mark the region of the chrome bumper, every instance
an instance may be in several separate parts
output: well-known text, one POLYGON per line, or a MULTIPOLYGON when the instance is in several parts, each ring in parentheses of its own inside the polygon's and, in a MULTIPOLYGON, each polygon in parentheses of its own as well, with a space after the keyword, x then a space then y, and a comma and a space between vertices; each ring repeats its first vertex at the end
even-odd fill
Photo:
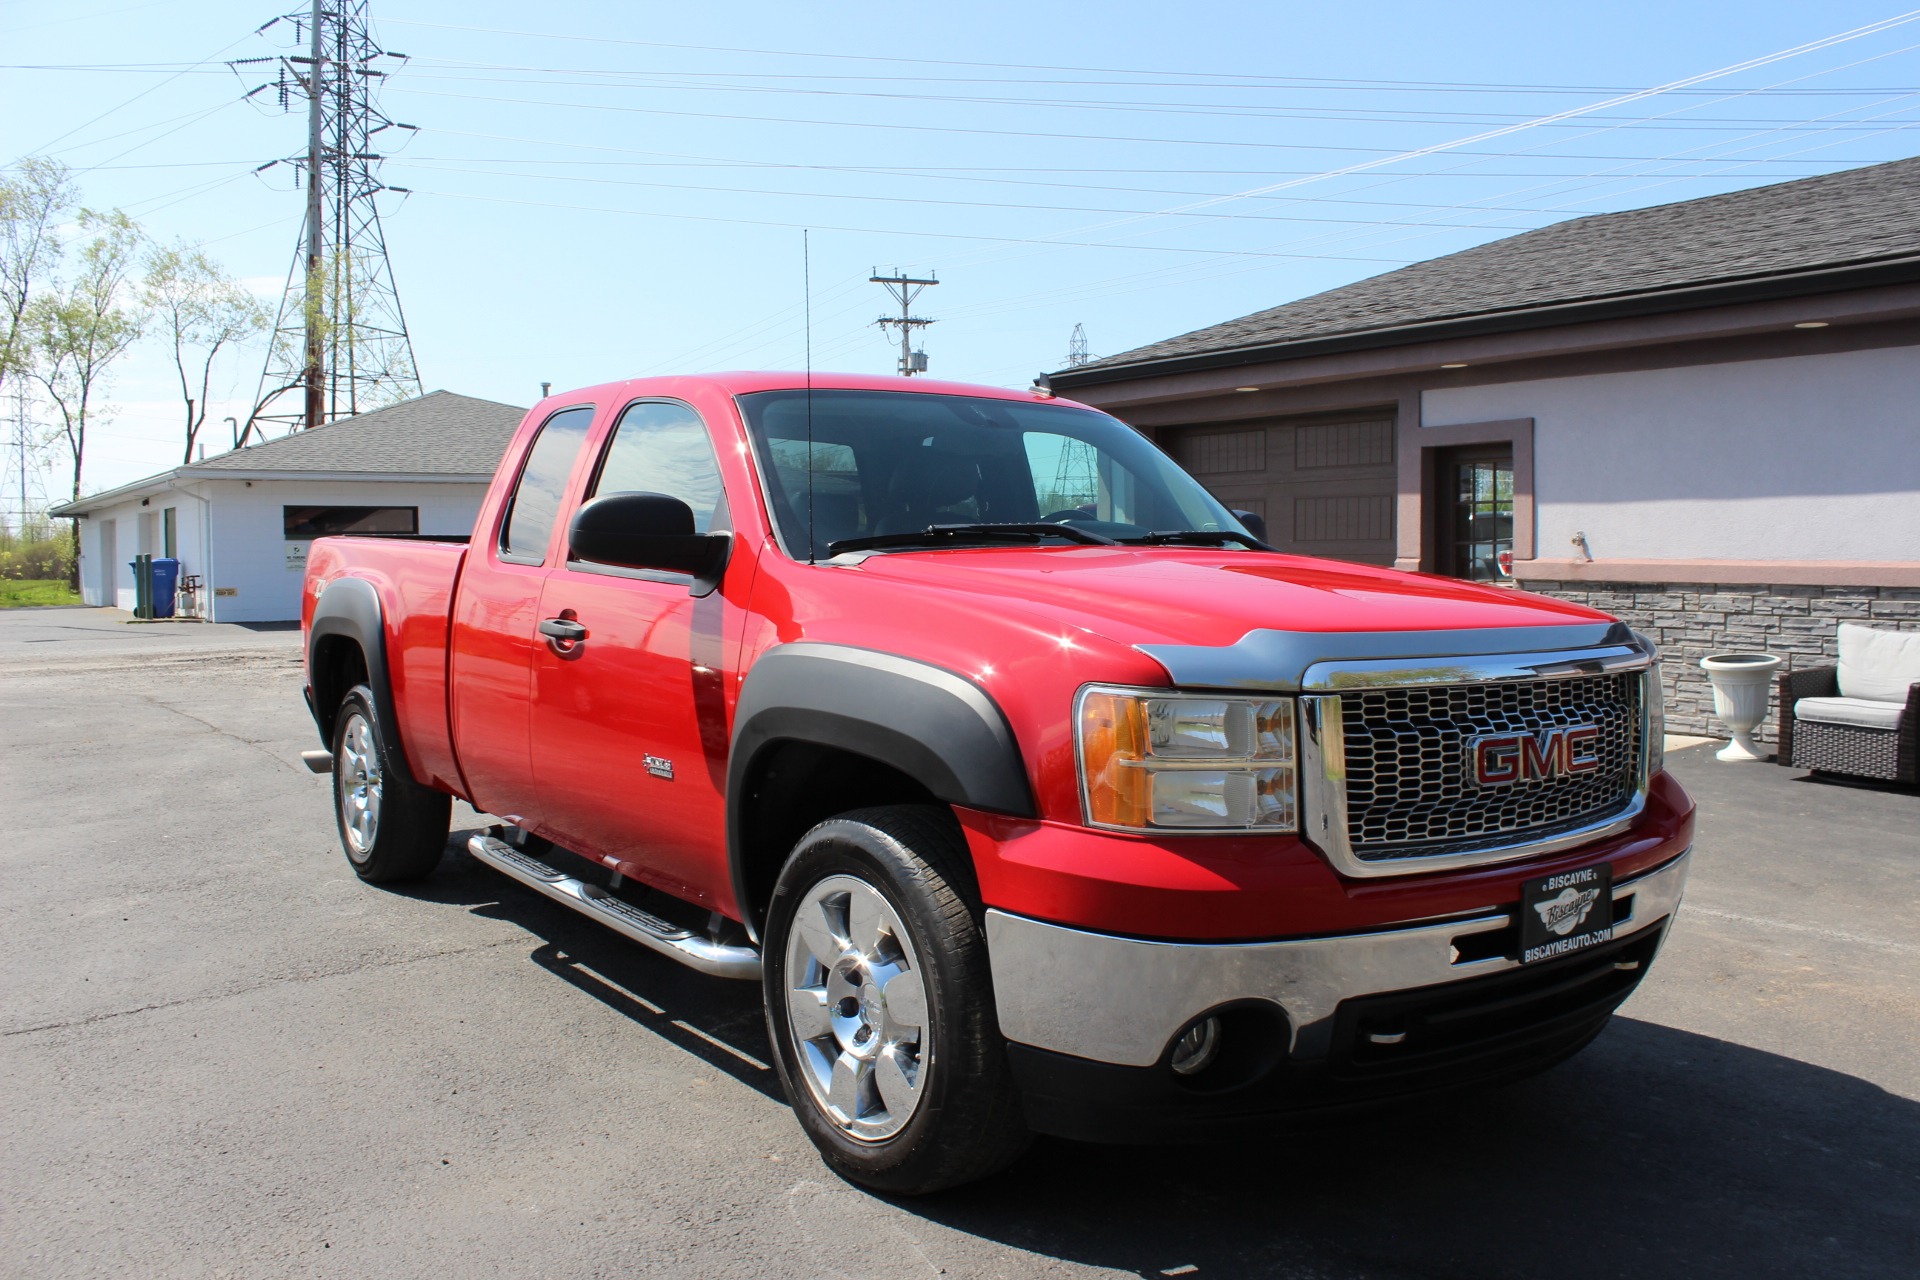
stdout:
MULTIPOLYGON (((1515 922, 1507 911, 1341 937, 1238 944, 1152 942, 1087 932, 989 909, 986 921, 1001 1032, 1013 1042, 1097 1061, 1132 1066, 1152 1066, 1191 1018, 1222 1005, 1248 999, 1269 1001, 1284 1010, 1292 1027, 1294 1053, 1311 1056, 1325 1052, 1334 1013, 1342 1001, 1362 996, 1431 986, 1515 969, 1519 963, 1502 957, 1457 961, 1455 939, 1505 929, 1515 922)), ((1632 897, 1626 916, 1616 919, 1615 938, 1628 938, 1676 913, 1688 874, 1691 851, 1654 871, 1614 885, 1615 902, 1632 897)))

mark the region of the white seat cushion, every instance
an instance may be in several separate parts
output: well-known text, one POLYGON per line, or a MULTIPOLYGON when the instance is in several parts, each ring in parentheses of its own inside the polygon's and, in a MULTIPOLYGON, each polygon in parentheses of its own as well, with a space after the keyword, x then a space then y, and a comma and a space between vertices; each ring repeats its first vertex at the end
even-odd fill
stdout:
POLYGON ((1902 632, 1880 630, 1843 622, 1838 629, 1838 688, 1844 699, 1871 699, 1903 704, 1908 700, 1910 686, 1920 682, 1920 631, 1902 632))
POLYGON ((1899 727, 1904 711, 1904 704, 1881 700, 1847 697, 1810 697, 1797 700, 1794 706, 1795 719, 1855 727, 1894 730, 1899 727))

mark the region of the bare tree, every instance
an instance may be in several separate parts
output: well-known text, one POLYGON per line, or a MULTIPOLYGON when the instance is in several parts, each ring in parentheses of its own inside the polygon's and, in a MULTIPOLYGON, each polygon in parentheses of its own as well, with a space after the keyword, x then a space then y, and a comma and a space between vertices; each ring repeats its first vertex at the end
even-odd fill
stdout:
MULTIPOLYGON (((61 420, 55 439, 64 443, 71 461, 71 499, 80 498, 90 412, 97 417, 96 399, 103 390, 107 371, 141 334, 143 318, 133 280, 143 236, 135 223, 119 210, 103 213, 81 210, 78 227, 85 240, 78 251, 77 266, 69 281, 30 300, 24 318, 30 335, 32 376, 43 385, 61 420)), ((78 521, 72 529, 74 573, 78 571, 78 521)))
POLYGON ((21 162, 14 177, 0 172, 0 387, 24 366, 30 346, 26 313, 37 289, 57 263, 63 250, 57 227, 75 203, 75 190, 66 167, 50 159, 31 157, 21 162))
POLYGON ((192 462, 196 439, 207 417, 212 369, 222 349, 241 343, 266 329, 270 320, 262 305, 199 250, 183 242, 170 246, 154 246, 147 255, 141 300, 163 336, 170 342, 185 409, 183 462, 192 462))

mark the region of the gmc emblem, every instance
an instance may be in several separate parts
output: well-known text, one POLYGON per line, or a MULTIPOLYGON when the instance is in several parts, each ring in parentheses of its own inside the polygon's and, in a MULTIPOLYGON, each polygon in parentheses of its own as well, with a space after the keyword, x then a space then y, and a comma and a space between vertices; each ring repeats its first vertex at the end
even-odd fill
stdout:
POLYGON ((1596 772, 1602 765, 1597 753, 1598 726, 1586 725, 1545 729, 1537 734, 1519 733, 1477 736, 1467 741, 1472 782, 1481 787, 1507 786, 1524 781, 1541 781, 1596 772))

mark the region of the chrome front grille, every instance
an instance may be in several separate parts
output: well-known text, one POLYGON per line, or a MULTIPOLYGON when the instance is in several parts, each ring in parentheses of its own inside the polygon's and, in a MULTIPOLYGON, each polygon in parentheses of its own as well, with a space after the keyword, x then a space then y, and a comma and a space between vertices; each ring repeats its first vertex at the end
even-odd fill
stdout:
POLYGON ((1641 793, 1643 674, 1637 670, 1533 679, 1349 689, 1339 694, 1344 763, 1346 834, 1351 855, 1364 862, 1437 857, 1548 839, 1616 817, 1634 807, 1641 793), (1528 734, 1580 725, 1599 729, 1593 752, 1601 767, 1587 773, 1527 780, 1500 787, 1478 787, 1471 775, 1471 741, 1481 735, 1528 734))

